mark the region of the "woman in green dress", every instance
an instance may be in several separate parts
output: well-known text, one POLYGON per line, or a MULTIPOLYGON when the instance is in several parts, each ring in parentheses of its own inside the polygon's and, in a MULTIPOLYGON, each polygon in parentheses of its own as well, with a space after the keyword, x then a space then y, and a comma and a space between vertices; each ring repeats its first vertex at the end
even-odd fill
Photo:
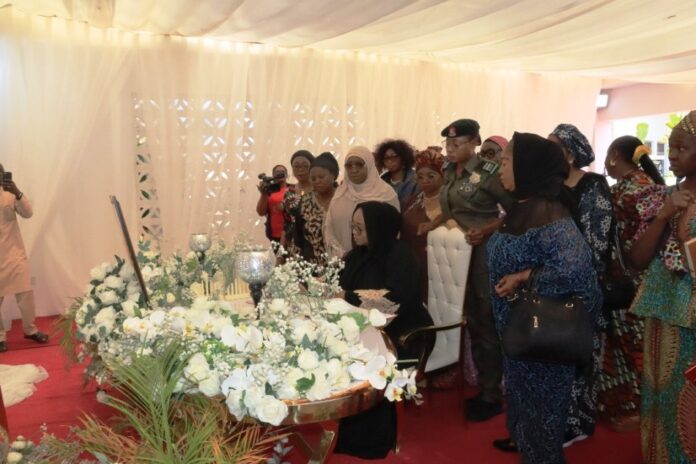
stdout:
POLYGON ((678 178, 684 179, 675 186, 668 188, 658 185, 646 190, 636 206, 641 215, 641 228, 631 251, 632 263, 639 268, 648 268, 632 309, 635 314, 645 318, 643 375, 641 394, 641 431, 643 458, 645 464, 683 464, 696 462, 696 386, 685 380, 684 371, 696 361, 696 288, 684 252, 685 243, 696 237, 696 110, 692 112, 673 129, 669 139, 669 156, 670 168, 678 178))

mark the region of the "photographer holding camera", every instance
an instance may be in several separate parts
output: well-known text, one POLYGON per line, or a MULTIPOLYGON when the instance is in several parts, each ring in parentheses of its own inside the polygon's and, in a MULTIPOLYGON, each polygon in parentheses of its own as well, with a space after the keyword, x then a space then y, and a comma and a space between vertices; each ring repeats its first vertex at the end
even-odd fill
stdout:
MULTIPOLYGON (((0 190, 0 309, 5 296, 14 295, 21 313, 23 323, 24 337, 45 344, 48 340, 48 336, 38 331, 34 323, 35 313, 34 295, 31 285, 31 276, 28 260, 17 221, 17 215, 29 219, 33 214, 31 205, 28 199, 18 188, 12 179, 12 173, 6 172, 0 163, 0 178, 2 182, 0 190)), ((7 351, 6 331, 0 316, 0 352, 7 351)))
POLYGON ((261 174, 258 176, 261 181, 257 187, 261 194, 257 204, 256 210, 258 215, 266 217, 266 237, 273 242, 280 243, 284 228, 284 223, 283 200, 288 187, 286 183, 287 179, 287 168, 282 165, 273 166, 272 177, 261 174))

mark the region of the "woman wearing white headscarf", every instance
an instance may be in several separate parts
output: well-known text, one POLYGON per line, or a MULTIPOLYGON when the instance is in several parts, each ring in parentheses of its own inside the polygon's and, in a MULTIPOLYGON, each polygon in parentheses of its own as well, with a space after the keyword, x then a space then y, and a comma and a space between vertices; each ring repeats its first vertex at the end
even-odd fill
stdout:
POLYGON ((350 148, 345 158, 345 177, 343 182, 337 189, 328 209, 324 225, 324 239, 327 251, 331 256, 342 257, 352 248, 351 219, 356 206, 360 203, 371 201, 387 202, 400 211, 398 196, 394 189, 380 178, 375 163, 374 157, 370 150, 362 145, 350 148))

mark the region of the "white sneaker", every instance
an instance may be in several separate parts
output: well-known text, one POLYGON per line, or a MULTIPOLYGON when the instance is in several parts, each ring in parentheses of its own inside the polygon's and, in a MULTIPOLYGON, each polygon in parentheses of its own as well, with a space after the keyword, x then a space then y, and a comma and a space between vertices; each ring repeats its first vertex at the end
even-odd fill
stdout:
POLYGON ((584 434, 580 434, 570 439, 563 443, 563 448, 566 448, 577 442, 583 441, 584 440, 588 438, 588 436, 584 434))

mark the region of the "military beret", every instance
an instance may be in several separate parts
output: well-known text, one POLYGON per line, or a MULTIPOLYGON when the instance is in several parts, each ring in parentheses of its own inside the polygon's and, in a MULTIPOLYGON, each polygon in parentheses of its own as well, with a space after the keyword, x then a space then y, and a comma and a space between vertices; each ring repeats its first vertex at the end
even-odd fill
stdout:
POLYGON ((440 136, 452 138, 464 136, 478 136, 480 127, 477 121, 470 119, 460 119, 453 122, 443 129, 440 136))

